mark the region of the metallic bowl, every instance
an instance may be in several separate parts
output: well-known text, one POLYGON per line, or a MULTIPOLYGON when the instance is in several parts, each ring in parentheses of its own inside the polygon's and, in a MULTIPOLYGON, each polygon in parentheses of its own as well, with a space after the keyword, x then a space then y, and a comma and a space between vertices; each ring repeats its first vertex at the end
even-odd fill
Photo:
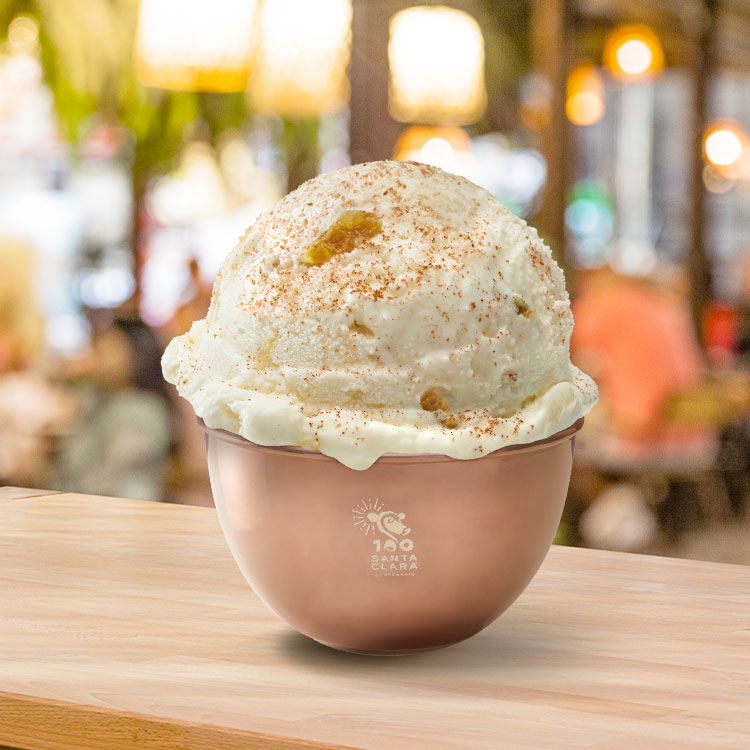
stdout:
POLYGON ((570 477, 575 436, 583 424, 583 419, 545 440, 501 449, 479 459, 459 460, 439 455, 385 455, 364 471, 351 470, 332 458, 303 448, 259 446, 231 433, 206 427, 208 462, 213 493, 222 529, 238 566, 256 593, 275 613, 295 629, 321 643, 340 650, 371 654, 401 654, 440 648, 468 638, 492 623, 523 591, 545 558, 560 520, 570 477))

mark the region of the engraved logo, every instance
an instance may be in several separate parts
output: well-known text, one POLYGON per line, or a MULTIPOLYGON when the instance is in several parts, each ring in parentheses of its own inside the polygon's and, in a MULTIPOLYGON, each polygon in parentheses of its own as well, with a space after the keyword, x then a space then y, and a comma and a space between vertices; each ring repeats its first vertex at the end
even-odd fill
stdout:
POLYGON ((419 559, 414 552, 414 543, 410 535, 412 530, 407 526, 405 513, 385 509, 383 503, 378 498, 363 500, 353 511, 354 526, 360 528, 365 535, 373 535, 372 543, 374 547, 374 553, 370 555, 370 567, 376 576, 414 576, 420 565, 419 559))

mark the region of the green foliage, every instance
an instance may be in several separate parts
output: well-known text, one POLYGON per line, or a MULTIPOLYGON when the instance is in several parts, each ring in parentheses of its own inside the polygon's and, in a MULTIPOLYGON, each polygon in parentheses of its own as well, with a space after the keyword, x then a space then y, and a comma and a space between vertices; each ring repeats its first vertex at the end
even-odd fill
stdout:
POLYGON ((56 53, 54 43, 41 25, 39 38, 40 44, 41 61, 46 81, 52 92, 56 108, 63 130, 70 142, 77 142, 81 123, 97 111, 97 103, 96 96, 90 92, 78 90, 67 75, 59 57, 56 53))
POLYGON ((284 119, 281 143, 287 162, 287 189, 293 190, 305 181, 315 176, 320 162, 319 143, 319 133, 320 121, 316 119, 301 120, 297 119, 284 119))

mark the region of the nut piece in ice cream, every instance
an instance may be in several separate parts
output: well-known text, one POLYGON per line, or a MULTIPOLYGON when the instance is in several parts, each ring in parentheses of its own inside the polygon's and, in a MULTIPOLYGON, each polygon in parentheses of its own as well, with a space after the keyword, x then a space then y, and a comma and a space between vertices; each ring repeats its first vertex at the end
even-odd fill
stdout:
POLYGON ((336 255, 348 253, 355 249, 362 240, 370 238, 382 232, 382 224, 375 214, 360 210, 347 210, 342 212, 336 221, 319 237, 312 243, 306 247, 300 258, 301 262, 306 265, 322 265, 336 255))
POLYGON ((442 426, 449 429, 454 429, 458 427, 458 419, 452 414, 444 397, 441 393, 435 389, 430 389, 421 394, 420 399, 421 408, 430 412, 435 412, 442 426))
POLYGON ((517 313, 523 317, 528 318, 534 311, 530 309, 525 301, 521 296, 516 294, 514 297, 514 301, 517 313))

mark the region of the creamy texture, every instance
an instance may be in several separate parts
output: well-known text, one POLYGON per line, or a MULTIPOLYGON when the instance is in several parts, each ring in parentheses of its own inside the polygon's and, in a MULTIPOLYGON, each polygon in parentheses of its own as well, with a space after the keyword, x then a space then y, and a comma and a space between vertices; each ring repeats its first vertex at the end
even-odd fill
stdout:
POLYGON ((317 450, 355 469, 366 469, 385 452, 413 454, 437 453, 461 459, 478 458, 504 446, 539 440, 567 427, 588 411, 598 398, 595 383, 570 363, 569 344, 573 321, 563 275, 535 231, 477 185, 433 167, 407 162, 372 162, 329 172, 302 185, 256 221, 220 268, 207 317, 170 343, 163 357, 163 372, 209 427, 226 429, 261 445, 295 445, 317 450), (376 215, 383 231, 359 238, 353 247, 315 266, 302 262, 306 250, 350 210, 376 215))

